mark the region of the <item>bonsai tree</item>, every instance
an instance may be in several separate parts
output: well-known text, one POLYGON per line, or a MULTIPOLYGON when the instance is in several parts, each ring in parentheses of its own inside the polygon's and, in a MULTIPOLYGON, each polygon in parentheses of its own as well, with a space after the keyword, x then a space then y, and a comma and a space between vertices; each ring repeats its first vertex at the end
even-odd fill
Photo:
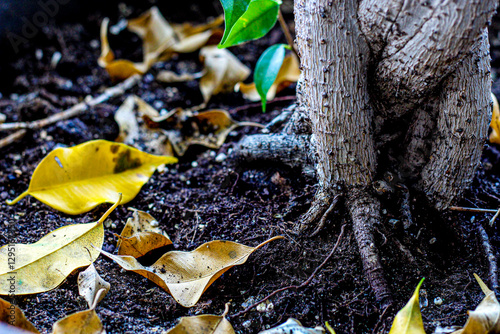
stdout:
POLYGON ((239 152, 246 159, 277 159, 293 167, 302 166, 305 172, 315 168, 318 181, 318 189, 309 210, 297 223, 298 232, 311 231, 314 235, 324 226, 328 215, 342 196, 352 219, 352 224, 366 276, 378 300, 384 305, 391 304, 391 293, 384 277, 373 234, 373 226, 381 222, 381 208, 378 193, 397 190, 404 199, 401 211, 405 229, 413 225, 408 203, 409 191, 423 194, 430 205, 439 211, 446 210, 470 184, 478 165, 491 117, 491 88, 489 48, 487 28, 498 2, 491 0, 450 1, 355 0, 295 0, 296 41, 302 75, 297 86, 298 102, 281 133, 249 136, 240 143, 239 152))

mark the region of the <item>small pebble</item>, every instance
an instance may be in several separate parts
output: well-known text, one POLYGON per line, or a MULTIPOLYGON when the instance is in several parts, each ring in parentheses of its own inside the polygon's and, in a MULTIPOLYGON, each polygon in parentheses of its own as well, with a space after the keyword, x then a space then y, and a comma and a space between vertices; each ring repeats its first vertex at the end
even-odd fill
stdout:
POLYGON ((246 320, 248 321, 244 321, 242 324, 243 327, 246 328, 250 328, 252 325, 252 321, 250 320, 246 320))
POLYGON ((6 191, 2 191, 4 192, 0 193, 0 197, 3 201, 4 200, 8 197, 8 193, 6 191))
POLYGON ((50 64, 50 67, 53 69, 55 69, 57 66, 62 57, 62 54, 60 52, 56 51, 52 56, 50 64))
POLYGON ((443 303, 443 302, 442 298, 438 297, 437 296, 434 300, 434 304, 438 306, 442 305, 443 303))
POLYGON ((216 152, 212 150, 210 151, 209 152, 209 156, 213 158, 216 157, 216 152))
POLYGON ((192 161, 191 166, 194 168, 198 167, 198 165, 199 165, 197 161, 192 161))
POLYGON ((429 241, 429 245, 430 243, 431 245, 435 243, 437 240, 434 236, 433 239, 432 237, 429 241))
POLYGON ((35 56, 37 60, 41 60, 43 57, 43 51, 41 49, 37 49, 35 52, 35 56))
POLYGON ((100 45, 98 40, 94 39, 90 41, 90 47, 93 49, 98 49, 100 45))
POLYGON ((216 156, 215 161, 220 163, 221 162, 225 161, 227 157, 227 155, 223 153, 220 153, 220 154, 216 156))

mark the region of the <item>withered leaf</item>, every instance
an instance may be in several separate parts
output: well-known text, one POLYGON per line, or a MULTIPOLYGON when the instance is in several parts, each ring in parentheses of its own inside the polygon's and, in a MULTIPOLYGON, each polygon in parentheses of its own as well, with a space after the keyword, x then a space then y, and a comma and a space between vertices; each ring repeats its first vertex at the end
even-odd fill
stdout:
POLYGON ((100 277, 93 264, 92 264, 84 271, 79 273, 78 278, 78 285, 79 295, 84 297, 88 304, 90 309, 93 305, 99 303, 105 296, 110 289, 110 284, 100 277), (101 299, 96 299, 97 295, 100 290, 104 290, 99 295, 101 299))
POLYGON ((322 327, 310 328, 303 327, 301 323, 297 320, 293 318, 289 318, 286 322, 276 327, 263 331, 259 332, 259 334, 324 334, 325 330, 322 327))
POLYGON ((213 241, 203 244, 193 251, 189 252, 177 251, 172 251, 165 254, 151 266, 143 266, 134 258, 130 256, 118 256, 102 251, 102 253, 117 262, 123 269, 136 272, 154 282, 172 295, 175 300, 185 307, 190 307, 195 305, 205 290, 218 278, 225 272, 234 266, 245 263, 249 255, 269 242, 284 238, 279 236, 270 239, 255 247, 251 247, 228 241, 213 241))
POLYGON ((235 334, 234 330, 232 326, 226 318, 228 311, 228 306, 226 303, 226 309, 222 316, 210 315, 201 315, 189 317, 182 317, 179 323, 174 327, 168 330, 165 334, 192 334, 196 333, 211 334, 235 334))
MULTIPOLYGON (((39 332, 30 321, 27 320, 25 316, 23 311, 18 307, 0 298, 0 322, 3 322, 15 327, 31 333, 39 333, 39 332)), ((0 327, 0 333, 3 331, 0 327)))

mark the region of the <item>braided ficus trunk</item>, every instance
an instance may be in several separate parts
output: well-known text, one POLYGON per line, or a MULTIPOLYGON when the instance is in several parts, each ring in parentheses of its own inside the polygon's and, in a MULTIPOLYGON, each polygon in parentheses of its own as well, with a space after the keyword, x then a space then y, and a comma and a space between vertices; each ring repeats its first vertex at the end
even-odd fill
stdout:
MULTIPOLYGON (((426 195, 430 204, 439 210, 446 209, 471 183, 487 133, 491 110, 489 48, 486 27, 497 5, 496 0, 426 0, 295 0, 296 40, 300 59, 302 75, 298 87, 298 107, 296 113, 309 117, 312 133, 294 132, 294 126, 288 126, 283 133, 244 139, 240 147, 245 156, 262 156, 267 146, 272 147, 274 156, 283 151, 283 162, 294 166, 298 161, 315 162, 319 186, 311 207, 300 222, 303 228, 324 221, 323 217, 341 194, 345 197, 366 275, 378 300, 386 304, 390 302, 390 293, 382 271, 372 231, 374 225, 380 222, 380 204, 373 190, 374 183, 389 173, 393 184, 419 190, 426 195), (300 142, 306 142, 306 138, 314 144, 315 154, 311 154, 300 142), (299 153, 297 160, 290 157, 290 151, 299 153)), ((293 121, 304 117, 293 117, 293 121)))

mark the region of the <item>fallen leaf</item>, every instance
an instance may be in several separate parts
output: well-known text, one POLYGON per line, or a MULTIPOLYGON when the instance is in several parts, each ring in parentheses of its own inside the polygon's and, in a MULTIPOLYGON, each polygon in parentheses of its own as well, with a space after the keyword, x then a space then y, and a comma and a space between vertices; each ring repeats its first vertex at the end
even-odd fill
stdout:
POLYGON ((216 109, 198 113, 188 117, 184 117, 181 115, 176 115, 180 120, 185 119, 180 127, 166 132, 168 136, 169 140, 178 156, 183 156, 187 150, 192 145, 201 145, 210 148, 216 149, 221 147, 225 141, 229 133, 239 126, 252 126, 263 127, 262 125, 252 122, 235 122, 226 111, 216 109))
POLYGON ((422 279, 417 286, 412 296, 408 302, 397 314, 393 321, 389 334, 425 334, 419 303, 419 291, 424 279, 422 279))
POLYGON ((121 202, 121 193, 118 200, 97 222, 85 224, 77 224, 64 226, 51 232, 34 244, 9 244, 0 248, 0 295, 21 295, 45 292, 53 289, 60 285, 73 270, 90 265, 99 255, 99 251, 102 246, 104 235, 103 222, 109 215, 121 202))
POLYGON ((251 253, 268 243, 268 242, 284 238, 280 236, 269 239, 254 248, 229 241, 211 241, 200 246, 192 252, 172 251, 165 254, 151 266, 143 266, 134 258, 130 256, 118 256, 102 251, 102 253, 118 263, 123 269, 136 272, 152 281, 171 294, 176 301, 185 307, 190 307, 195 305, 205 290, 219 277, 233 266, 243 264, 251 253))
MULTIPOLYGON (((290 54, 285 57, 276 78, 271 86, 267 92, 266 97, 267 101, 274 99, 277 93, 278 93, 290 85, 290 84, 298 81, 300 74, 298 58, 294 54, 290 54)), ((235 86, 235 90, 241 92, 245 98, 251 101, 259 101, 261 98, 258 91, 257 91, 255 83, 246 84, 241 82, 235 86)))
MULTIPOLYGON (((0 321, 8 324, 16 328, 18 328, 28 332, 35 333, 39 333, 39 331, 35 328, 33 324, 27 320, 25 316, 23 311, 18 307, 0 298, 0 321)), ((0 333, 3 333, 2 329, 0 327, 0 333)))
POLYGON ((139 125, 134 111, 135 103, 135 96, 128 96, 125 100, 115 113, 114 117, 119 127, 120 132, 118 137, 116 141, 131 145, 139 138, 139 125))
POLYGON ((93 264, 92 264, 84 271, 79 273, 78 280, 78 285, 79 295, 84 297, 88 304, 90 308, 95 304, 101 301, 105 296, 110 289, 110 284, 100 277, 93 264), (104 291, 98 295, 100 299, 96 299, 97 295, 100 290, 104 291))
POLYGON ((209 23, 197 26, 196 27, 189 24, 181 25, 170 25, 161 14, 157 7, 153 7, 137 18, 128 21, 127 28, 141 37, 143 44, 143 61, 138 63, 122 59, 115 60, 114 54, 110 48, 107 33, 109 23, 109 19, 105 18, 102 23, 100 35, 101 39, 101 53, 98 62, 101 67, 105 68, 113 81, 120 81, 129 77, 134 74, 145 74, 157 61, 164 61, 168 59, 175 53, 188 53, 193 52, 205 45, 216 36, 221 34, 220 29, 216 28, 222 23, 222 17, 218 18, 209 23))
POLYGON ((13 205, 26 196, 31 195, 51 207, 65 213, 74 215, 87 212, 101 203, 113 203, 116 198, 116 193, 123 193, 123 204, 131 201, 149 179, 159 165, 178 162, 176 158, 165 156, 156 156, 145 153, 127 145, 101 140, 94 140, 69 148, 58 148, 49 153, 40 163, 33 173, 28 190, 12 201, 7 201, 8 205, 13 205))
POLYGON ((301 323, 297 320, 293 318, 289 318, 286 322, 276 327, 263 331, 259 332, 259 334, 324 334, 325 330, 321 327, 311 328, 307 328, 303 327, 301 323))
POLYGON ((490 133, 489 140, 491 143, 500 144, 500 109, 498 101, 493 93, 491 93, 492 98, 493 102, 492 119, 490 125, 491 129, 492 127, 492 132, 490 133))
POLYGON ((95 311, 95 307, 97 303, 97 301, 102 299, 101 294, 105 294, 104 289, 98 291, 95 302, 90 308, 89 310, 82 311, 71 314, 57 321, 53 326, 53 330, 52 334, 104 334, 106 333, 100 320, 98 316, 95 311))
POLYGON ((474 311, 469 311, 468 313, 469 317, 464 327, 457 331, 453 332, 453 334, 500 334, 500 305, 493 291, 489 289, 479 277, 475 273, 474 275, 483 292, 486 296, 484 298, 474 311))
POLYGON ((161 82, 168 83, 174 83, 191 81, 201 77, 204 73, 198 73, 194 74, 188 73, 178 74, 172 71, 168 71, 164 70, 165 71, 160 71, 156 77, 156 80, 161 82))
POLYGON ((221 0, 223 7, 226 20, 226 27, 221 41, 218 47, 228 47, 239 44, 262 37, 274 26, 278 18, 279 8, 281 4, 281 0, 246 0, 240 1, 236 0, 221 0))
POLYGON ((200 80, 200 89, 205 103, 207 103, 213 95, 226 92, 232 92, 236 83, 243 81, 249 76, 250 70, 244 65, 231 53, 227 50, 223 49, 219 49, 215 46, 209 46, 201 48, 200 52, 200 57, 204 65, 205 74, 200 80))
POLYGON ((327 329, 330 334, 336 334, 335 330, 333 328, 328 322, 327 320, 325 323, 326 330, 327 329))
POLYGON ((224 312, 221 316, 211 315, 202 315, 187 317, 181 317, 180 322, 174 327, 163 333, 165 334, 193 334, 197 333, 210 334, 235 334, 234 330, 232 326, 225 316, 227 315, 228 311, 228 306, 226 303, 226 308, 224 312))
POLYGON ((153 250, 172 244, 172 243, 167 234, 158 227, 158 221, 146 212, 138 210, 134 210, 133 217, 129 218, 119 237, 120 238, 117 245, 118 249, 118 255, 129 255, 135 258, 143 256, 153 250))

